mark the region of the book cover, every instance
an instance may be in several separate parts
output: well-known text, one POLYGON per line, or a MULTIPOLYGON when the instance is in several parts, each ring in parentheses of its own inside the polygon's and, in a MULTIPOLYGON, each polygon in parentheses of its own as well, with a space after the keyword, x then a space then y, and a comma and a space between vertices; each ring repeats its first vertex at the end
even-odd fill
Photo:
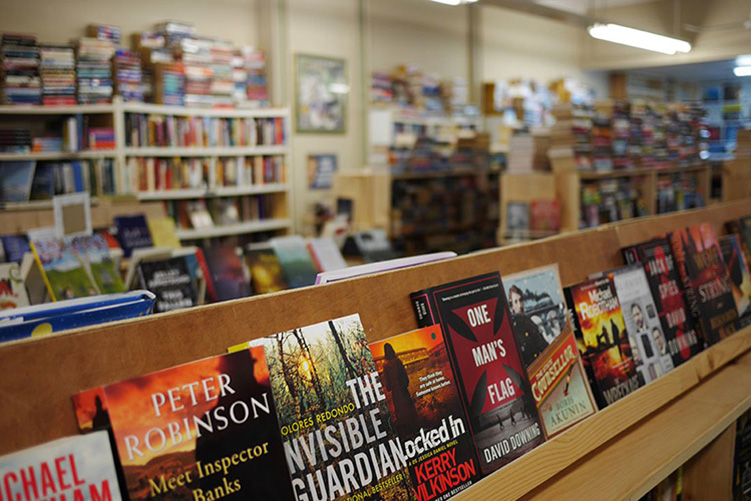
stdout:
POLYGON ((589 378, 600 410, 639 388, 642 384, 631 355, 631 349, 624 321, 612 278, 607 276, 580 283, 565 290, 568 305, 571 310, 574 330, 585 367, 590 373, 589 378))
POLYGON ((348 267, 344 269, 319 273, 316 279, 316 285, 320 285, 337 281, 369 275, 381 272, 407 268, 452 258, 458 255, 452 251, 446 251, 415 256, 400 258, 348 267))
POLYGON ((66 330, 147 315, 152 312, 155 296, 147 291, 133 291, 127 293, 96 296, 66 300, 18 308, 0 312, 0 342, 46 335, 66 330))
POLYGON ((507 232, 515 234, 526 234, 530 229, 530 215, 529 204, 525 202, 508 202, 506 205, 507 214, 506 227, 507 232))
POLYGON ((5 260, 8 262, 15 262, 20 264, 23 260, 24 254, 31 252, 31 249, 28 240, 22 235, 2 235, 0 238, 0 243, 1 243, 5 253, 5 260))
POLYGON ((302 237, 299 236, 276 237, 269 241, 276 254, 284 273, 287 282, 291 288, 296 288, 314 285, 318 271, 309 253, 302 237))
POLYGON ((246 260, 250 271, 253 290, 257 294, 264 294, 284 290, 289 288, 278 258, 275 252, 271 249, 253 249, 246 252, 246 260))
POLYGON ((28 296, 18 263, 13 262, 9 263, 0 264, 0 310, 6 310, 29 306, 29 301, 28 296))
POLYGON ((703 348, 703 343, 698 333, 694 319, 688 308, 686 300, 686 293, 681 284, 681 280, 676 265, 669 240, 663 237, 638 244, 622 250, 626 262, 630 264, 639 263, 643 265, 655 305, 657 309, 664 335, 667 341, 668 350, 672 358, 674 366, 678 366, 700 352, 703 348))
POLYGON ((148 228, 153 240, 153 245, 156 247, 166 247, 177 248, 182 247, 176 233, 176 225, 174 219, 167 217, 152 219, 147 221, 148 228))
POLYGON ((734 500, 739 501, 747 501, 751 500, 751 411, 746 411, 737 419, 736 426, 736 435, 734 451, 733 480, 733 490, 734 500))
POLYGON ((114 223, 117 230, 117 236, 124 253, 124 257, 129 258, 134 248, 152 247, 153 245, 146 218, 143 214, 129 216, 119 216, 114 218, 114 223))
POLYGON ((531 390, 537 406, 546 437, 550 438, 596 412, 597 408, 580 356, 568 315, 559 277, 558 266, 554 264, 506 276, 503 280, 504 288, 510 305, 512 329, 521 358, 531 385, 531 390))
POLYGON ((373 355, 389 408, 404 449, 416 499, 442 501, 467 488, 480 479, 480 472, 456 381, 451 368, 446 346, 440 325, 434 325, 369 344, 373 355), (442 468, 432 468, 437 463, 442 468))
POLYGON ((83 257, 90 268, 91 274, 96 284, 99 291, 104 294, 119 293, 125 292, 126 288, 122 279, 117 262, 112 259, 110 247, 105 237, 100 233, 95 233, 90 237, 77 238, 76 252, 83 257))
POLYGON ((79 253, 82 243, 82 237, 67 237, 59 238, 51 236, 32 239, 31 247, 38 265, 53 301, 98 295, 99 291, 86 267, 86 254, 79 253))
POLYGON ((378 375, 359 317, 357 314, 279 333, 263 340, 270 373, 271 385, 295 498, 299 501, 311 500, 358 499, 406 500, 410 497, 410 484, 405 447, 397 437, 386 401, 383 384, 378 375))
POLYGON ((8 161, 4 162, 0 162, 0 202, 23 202, 28 201, 30 197, 36 162, 34 161, 8 161))
POLYGON ((613 279, 618 299, 621 306, 633 358, 637 371, 646 384, 675 368, 668 349, 667 340, 662 330, 656 306, 654 302, 645 271, 641 264, 634 264, 615 270, 609 274, 613 279))
POLYGON ((739 324, 737 311, 732 292, 732 284, 713 228, 708 222, 672 232, 669 235, 677 267, 686 291, 690 311, 699 324, 706 343, 712 345, 728 336, 737 330, 739 324))
POLYGON ((197 292, 184 255, 163 260, 141 261, 137 266, 137 272, 141 288, 151 291, 156 297, 154 311, 158 313, 196 306, 197 292))
POLYGON ((734 234, 721 237, 719 242, 723 257, 727 267, 732 287, 733 295, 741 326, 745 326, 751 324, 751 276, 749 272, 748 263, 738 236, 734 234))
POLYGON ((328 237, 312 238, 307 244, 309 252, 319 272, 335 271, 346 268, 347 264, 333 238, 328 237))
POLYGON ((420 326, 440 324, 444 332, 450 358, 467 414, 481 470, 484 475, 489 474, 532 449, 544 441, 544 436, 531 388, 525 374, 512 331, 511 320, 500 275, 494 272, 412 293, 410 297, 420 326))
POLYGON ((3 480, 1 499, 6 500, 46 500, 117 501, 121 500, 112 453, 106 432, 99 432, 86 435, 67 437, 0 457, 0 476, 3 480))
POLYGON ((269 371, 262 347, 254 347, 229 354, 208 358, 105 386, 99 391, 90 389, 73 399, 81 429, 111 427, 130 500, 241 500, 254 499, 283 500, 292 499, 274 402, 269 383, 269 371))
POLYGON ((249 284, 245 276, 242 261, 235 247, 230 245, 214 245, 204 249, 204 254, 210 271, 211 279, 215 293, 216 301, 222 301, 246 297, 250 296, 251 293, 249 284))
POLYGON ((555 233, 560 231, 560 203, 556 200, 532 200, 529 205, 529 228, 532 232, 547 233, 555 233))

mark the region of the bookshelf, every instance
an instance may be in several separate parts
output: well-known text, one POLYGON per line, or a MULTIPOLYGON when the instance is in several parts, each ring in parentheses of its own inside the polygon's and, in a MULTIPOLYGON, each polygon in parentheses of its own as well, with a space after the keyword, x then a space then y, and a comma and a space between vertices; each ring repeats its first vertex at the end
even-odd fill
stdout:
MULTIPOLYGON (((622 265, 619 249, 676 228, 708 221, 721 233, 726 221, 751 214, 751 201, 746 200, 604 226, 596 230, 581 231, 434 263, 325 285, 238 300, 0 345, 0 363, 7 370, 0 383, 0 398, 4 411, 0 416, 0 455, 79 432, 70 397, 81 390, 133 377, 226 352, 227 347, 263 336, 359 312, 369 341, 377 341, 417 327, 408 293, 475 275, 499 270, 505 275, 558 261, 564 287, 580 281, 590 274, 622 265), (55 377, 50 377, 49 368, 55 366, 55 377), (255 320, 249 329, 248 318, 255 320)), ((589 499, 595 491, 601 499, 636 499, 686 461, 684 494, 692 499, 715 499, 701 490, 730 480, 728 461, 716 462, 706 469, 707 460, 732 455, 734 419, 751 406, 751 327, 747 327, 708 349, 666 375, 590 417, 462 492, 456 499, 589 499)))
POLYGON ((48 132, 50 122, 80 116, 94 124, 112 128, 115 137, 114 148, 77 151, 47 151, 23 153, 0 153, 0 161, 33 161, 49 162, 88 161, 82 169, 95 169, 95 173, 86 171, 92 195, 133 195, 139 201, 163 202, 177 221, 180 239, 191 240, 266 232, 270 235, 287 234, 292 228, 291 191, 293 172, 291 163, 288 109, 220 109, 179 107, 144 103, 124 102, 116 96, 112 104, 64 106, 0 106, 0 123, 15 127, 29 127, 33 137, 48 132), (180 224, 175 212, 184 210, 183 200, 210 200, 236 198, 241 208, 240 199, 248 198, 259 207, 243 214, 253 219, 241 219, 233 224, 198 230, 180 224), (104 160, 109 161, 106 173, 94 164, 104 160), (109 188, 101 194, 96 190, 105 185, 109 188), (187 131, 186 124, 199 126, 187 131), (188 167, 193 176, 188 184, 188 167), (168 129, 176 124, 184 129, 168 129))

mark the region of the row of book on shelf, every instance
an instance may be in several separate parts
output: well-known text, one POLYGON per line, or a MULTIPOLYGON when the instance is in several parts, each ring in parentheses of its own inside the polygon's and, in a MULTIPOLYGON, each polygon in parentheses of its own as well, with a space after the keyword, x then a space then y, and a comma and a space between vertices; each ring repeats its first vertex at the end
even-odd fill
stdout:
POLYGON ((3 33, 0 39, 0 61, 3 71, 0 79, 1 103, 11 105, 65 105, 110 103, 114 94, 128 101, 152 101, 163 104, 214 107, 267 107, 269 103, 266 75, 265 53, 253 47, 236 47, 229 41, 198 36, 193 25, 179 22, 164 22, 156 25, 153 30, 133 34, 131 48, 121 46, 122 37, 120 27, 108 25, 88 25, 87 35, 67 43, 38 43, 34 34, 3 33))
POLYGON ((228 347, 228 353, 81 391, 73 396, 75 414, 84 435, 60 440, 4 457, 6 486, 13 492, 22 492, 21 472, 48 470, 56 457, 63 457, 86 483, 67 482, 68 490, 90 489, 133 500, 169 494, 177 499, 336 499, 378 493, 382 499, 448 499, 550 439, 683 364, 704 349, 728 337, 750 321, 751 278, 747 267, 751 217, 728 223, 733 233, 718 240, 710 223, 675 230, 664 236, 622 249, 625 267, 600 273, 562 290, 557 263, 502 276, 496 271, 417 291, 403 299, 412 303, 419 329, 405 333, 379 332, 375 342, 367 343, 366 328, 356 313, 262 337, 249 328, 246 343, 228 347), (94 457, 98 468, 88 467, 94 457))

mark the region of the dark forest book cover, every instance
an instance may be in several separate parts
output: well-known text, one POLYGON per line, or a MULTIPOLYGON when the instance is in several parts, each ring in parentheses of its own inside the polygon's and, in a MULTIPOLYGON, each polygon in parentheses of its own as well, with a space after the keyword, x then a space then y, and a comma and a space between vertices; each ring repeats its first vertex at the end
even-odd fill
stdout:
POLYGON ((673 255, 669 239, 662 237, 622 249, 627 264, 642 263, 667 343, 674 365, 678 366, 703 350, 703 343, 692 315, 687 304, 686 295, 673 255))
POLYGON ((129 499, 133 501, 150 499, 195 501, 265 499, 288 500, 292 497, 263 347, 254 347, 233 353, 201 360, 84 392, 73 398, 80 429, 85 430, 112 429, 129 499))
POLYGON ((431 288, 411 294, 412 303, 420 326, 439 324, 443 328, 451 361, 465 407, 483 475, 489 474, 544 442, 544 435, 533 396, 513 336, 510 316, 500 274, 495 272, 431 288))
POLYGON ((576 337, 585 366, 589 372, 598 406, 603 408, 626 396, 641 386, 641 381, 636 371, 621 309, 612 279, 608 276, 586 281, 570 287, 565 290, 569 307, 574 311, 572 317, 576 337))
POLYGON ((450 363, 441 327, 434 325, 372 343, 370 347, 384 389, 389 408, 404 449, 415 495, 418 501, 442 501, 469 487, 480 479, 480 472, 464 410, 450 363))
POLYGON ((299 501, 347 499, 374 499, 399 501, 410 499, 411 487, 405 450, 398 437, 391 418, 383 388, 358 315, 348 316, 279 333, 264 339, 263 344, 269 365, 272 390, 277 407, 277 415, 295 499, 299 501))
POLYGON ((550 265, 503 277, 503 283, 510 306, 513 331, 547 438, 554 436, 596 412, 597 408, 579 353, 571 324, 568 320, 566 305, 561 287, 557 265, 550 265))
POLYGON ((725 265, 715 232, 710 223, 704 223, 669 233, 671 244, 677 267, 686 291, 689 307, 695 319, 697 319, 706 343, 712 345, 730 335, 738 329, 739 321, 729 275, 725 265))

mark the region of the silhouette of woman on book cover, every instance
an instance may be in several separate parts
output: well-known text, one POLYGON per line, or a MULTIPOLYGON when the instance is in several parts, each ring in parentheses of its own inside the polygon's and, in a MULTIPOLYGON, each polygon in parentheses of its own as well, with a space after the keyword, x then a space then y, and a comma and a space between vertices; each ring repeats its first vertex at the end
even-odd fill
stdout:
POLYGON ((391 393, 395 413, 393 417, 396 425, 401 434, 417 426, 418 418, 414 403, 409 392, 409 378, 405 368, 402 362, 397 356, 394 349, 390 343, 385 343, 384 348, 383 383, 385 389, 391 393))

